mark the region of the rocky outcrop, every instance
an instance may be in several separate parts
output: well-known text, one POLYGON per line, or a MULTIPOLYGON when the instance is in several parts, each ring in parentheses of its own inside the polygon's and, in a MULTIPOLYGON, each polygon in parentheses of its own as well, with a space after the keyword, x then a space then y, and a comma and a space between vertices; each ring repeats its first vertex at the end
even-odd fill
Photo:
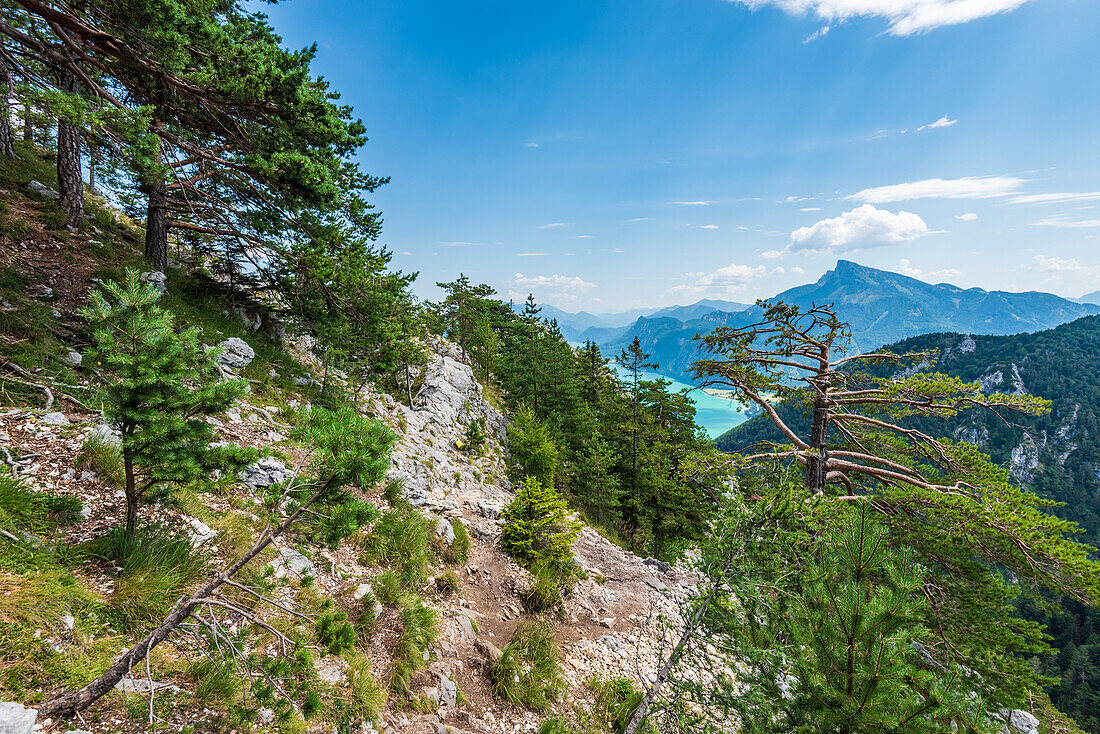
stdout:
POLYGON ((220 351, 217 358, 219 363, 226 369, 235 370, 241 370, 251 363, 255 355, 254 349, 243 340, 237 337, 231 337, 218 344, 220 351))

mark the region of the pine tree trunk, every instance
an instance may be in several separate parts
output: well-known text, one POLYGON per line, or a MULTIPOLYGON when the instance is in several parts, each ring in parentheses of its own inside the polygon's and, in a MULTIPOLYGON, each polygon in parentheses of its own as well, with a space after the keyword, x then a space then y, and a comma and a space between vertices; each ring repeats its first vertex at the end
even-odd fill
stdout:
POLYGON ((2 110, 0 116, 0 154, 10 158, 14 158, 14 132, 11 124, 10 107, 10 99, 13 83, 6 53, 0 46, 0 103, 2 103, 2 110))
POLYGON ((816 494, 824 493, 826 482, 826 454, 828 415, 823 396, 818 396, 815 400, 813 411, 810 446, 815 453, 807 456, 805 471, 805 483, 808 490, 816 494))
POLYGON ((168 251, 167 186, 163 181, 159 181, 148 188, 147 192, 148 200, 146 222, 146 232, 144 256, 152 269, 163 273, 167 273, 168 251))
POLYGON ((124 534, 127 544, 134 536, 137 524, 139 499, 137 491, 133 464, 131 460, 124 458, 126 510, 126 518, 124 534))
POLYGON ((23 141, 29 144, 33 144, 34 140, 34 130, 31 107, 30 103, 25 101, 24 104, 24 114, 23 141))
MULTIPOLYGON (((60 207, 67 215, 66 224, 71 227, 79 227, 83 225, 84 209, 84 187, 81 166, 81 131, 71 123, 59 118, 57 137, 57 169, 59 201, 60 207)), ((66 69, 60 69, 61 89, 71 94, 79 94, 81 90, 81 83, 74 73, 66 69)))

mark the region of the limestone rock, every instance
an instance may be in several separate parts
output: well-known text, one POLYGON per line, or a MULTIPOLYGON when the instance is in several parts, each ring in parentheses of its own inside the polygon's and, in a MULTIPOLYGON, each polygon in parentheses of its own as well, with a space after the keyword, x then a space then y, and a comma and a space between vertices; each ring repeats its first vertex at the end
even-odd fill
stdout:
POLYGON ((64 414, 60 412, 52 412, 43 416, 40 420, 40 422, 47 425, 60 426, 66 426, 70 424, 70 422, 64 414))
POLYGON ((138 279, 142 282, 150 284, 158 293, 165 293, 167 289, 167 277, 165 273, 158 271, 147 271, 140 274, 138 279))
POLYGON ((250 465, 240 472, 238 476, 244 484, 254 488, 260 488, 283 482, 293 477, 295 473, 288 469, 284 463, 276 459, 265 457, 250 465))
POLYGON ((436 524, 435 529, 436 534, 449 546, 453 544, 456 536, 453 528, 450 522, 444 518, 439 518, 436 524))
POLYGON ((194 549, 202 546, 212 540, 217 536, 217 532, 198 519, 196 518, 187 518, 187 531, 194 549))
POLYGON ((71 367, 75 367, 81 365, 82 361, 82 355, 78 352, 72 349, 68 349, 66 353, 61 358, 62 362, 71 367))
POLYGON ((290 548, 278 548, 280 558, 273 562, 274 574, 277 578, 284 578, 291 575, 301 577, 314 575, 314 565, 309 559, 297 550, 290 548))
POLYGON ((1006 722, 1006 726, 1002 731, 1006 734, 1039 734, 1039 729, 1040 721, 1029 712, 1022 710, 1017 710, 1001 709, 999 713, 1000 717, 1006 722))
POLYGON ((218 356, 218 361, 223 367, 233 370, 240 370, 247 366, 255 356, 255 351, 243 340, 237 337, 230 337, 217 345, 221 350, 218 356))
POLYGON ((32 180, 26 184, 26 189, 37 196, 43 199, 55 200, 59 200, 60 196, 57 191, 41 183, 36 180, 32 180))
POLYGON ((476 649, 492 663, 499 661, 502 655, 502 651, 491 642, 480 637, 475 644, 476 649))
POLYGON ((26 708, 19 703, 9 702, 0 703, 0 734, 31 734, 37 717, 37 710, 26 708))

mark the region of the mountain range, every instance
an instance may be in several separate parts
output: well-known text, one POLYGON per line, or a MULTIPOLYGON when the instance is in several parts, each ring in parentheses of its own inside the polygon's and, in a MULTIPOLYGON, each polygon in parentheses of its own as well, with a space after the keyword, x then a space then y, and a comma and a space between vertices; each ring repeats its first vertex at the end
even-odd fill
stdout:
MULTIPOLYGON (((852 326, 852 351, 865 351, 918 335, 940 332, 998 335, 1018 334, 1049 329, 1084 316, 1100 314, 1100 305, 1074 301, 1044 292, 1031 291, 1018 293, 959 287, 948 283, 931 284, 905 275, 871 268, 846 260, 839 260, 835 268, 825 273, 817 282, 792 288, 771 298, 805 308, 815 304, 834 304, 841 319, 852 326)), ((557 318, 567 339, 576 342, 591 340, 597 343, 607 357, 616 354, 637 336, 661 372, 681 379, 689 376, 691 363, 698 358, 694 334, 704 334, 718 326, 745 327, 760 320, 762 308, 725 301, 701 301, 695 304, 661 309, 622 326, 604 326, 594 322, 580 330, 583 320, 565 320, 570 314, 546 306, 544 316, 557 318)))

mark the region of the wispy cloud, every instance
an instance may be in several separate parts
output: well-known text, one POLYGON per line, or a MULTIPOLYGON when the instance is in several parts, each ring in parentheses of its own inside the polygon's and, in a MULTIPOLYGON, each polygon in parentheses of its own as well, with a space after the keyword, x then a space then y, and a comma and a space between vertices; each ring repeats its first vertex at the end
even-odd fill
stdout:
POLYGON ((464 241, 446 241, 441 243, 442 246, 449 247, 461 247, 476 246, 477 243, 464 241))
POLYGON ((825 25, 803 39, 803 44, 808 44, 828 34, 831 29, 831 25, 825 25))
POLYGON ((549 223, 537 226, 538 229, 548 229, 561 228, 569 226, 569 223, 558 222, 553 223, 549 223))
POLYGON ((541 257, 546 255, 546 253, 538 252, 525 252, 523 253, 516 253, 516 257, 541 257))
POLYGON ((533 141, 529 141, 525 143, 525 147, 533 148, 537 148, 539 147, 539 143, 533 141))
POLYGON ((955 216, 956 219, 964 221, 974 221, 978 219, 978 214, 973 212, 969 212, 961 214, 955 216))
POLYGON ((1016 177, 1004 176, 983 176, 951 179, 936 178, 898 184, 863 189, 847 198, 876 204, 927 198, 963 199, 985 199, 1003 197, 1016 193, 1028 180, 1016 177))
POLYGON ((637 217, 626 221, 629 223, 632 223, 648 221, 650 217, 637 217))
POLYGON ((1013 197, 1010 202, 1014 204, 1043 204, 1095 200, 1100 199, 1100 192, 1063 192, 1059 193, 1029 194, 1018 195, 1013 197))
POLYGON ((1079 228, 1093 228, 1100 227, 1100 219, 1073 220, 1063 217, 1052 217, 1032 222, 1031 225, 1036 226, 1074 229, 1079 228))
POLYGON ((582 234, 580 235, 576 235, 575 238, 578 239, 592 239, 594 235, 586 234, 582 234))
POLYGON ((843 252, 880 246, 896 245, 912 241, 928 233, 928 226, 917 214, 903 211, 894 213, 866 204, 835 217, 824 219, 810 226, 800 227, 791 233, 788 251, 843 252))
POLYGON ((684 206, 708 206, 714 203, 714 201, 708 200, 699 200, 697 201, 679 201, 671 202, 674 204, 684 206))
POLYGON ((919 126, 916 130, 921 131, 929 129, 945 128, 957 124, 957 119, 950 119, 945 114, 944 116, 931 123, 919 126))
POLYGON ((715 230, 719 229, 719 225, 712 224, 708 224, 706 225, 702 225, 698 228, 709 230, 715 230))
POLYGON ((802 212, 816 212, 821 211, 821 207, 804 207, 799 209, 802 212))
POLYGON ((1024 4, 1028 0, 728 0, 734 3, 745 5, 753 9, 769 6, 775 6, 790 14, 802 16, 810 15, 831 24, 862 17, 875 17, 885 19, 889 24, 887 33, 897 36, 907 36, 925 32, 940 27, 960 24, 1014 10, 1024 4))

